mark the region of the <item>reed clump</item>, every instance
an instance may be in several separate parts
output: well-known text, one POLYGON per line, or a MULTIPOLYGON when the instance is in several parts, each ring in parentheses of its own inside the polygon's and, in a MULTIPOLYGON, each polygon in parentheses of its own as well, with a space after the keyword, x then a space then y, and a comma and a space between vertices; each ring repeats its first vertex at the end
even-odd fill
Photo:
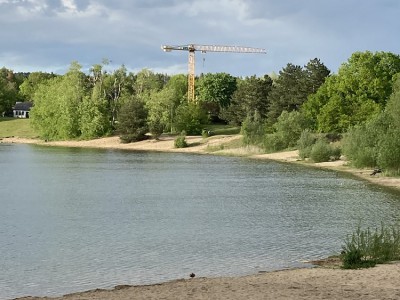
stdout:
POLYGON ((353 234, 347 237, 345 243, 342 247, 343 249, 342 253, 343 269, 355 269, 359 268, 372 267, 377 264, 386 263, 391 261, 400 260, 400 226, 398 225, 385 226, 383 223, 381 226, 371 230, 370 228, 364 229, 359 225, 353 234))

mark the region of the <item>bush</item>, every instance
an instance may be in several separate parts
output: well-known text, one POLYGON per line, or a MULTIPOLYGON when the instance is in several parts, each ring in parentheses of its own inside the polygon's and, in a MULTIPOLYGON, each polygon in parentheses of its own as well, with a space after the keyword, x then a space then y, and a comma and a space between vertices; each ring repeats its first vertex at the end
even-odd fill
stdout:
POLYGON ((400 128, 395 128, 397 129, 390 128, 386 134, 382 138, 379 144, 379 152, 377 161, 377 165, 385 170, 385 172, 391 175, 400 175, 400 128))
POLYGON ((174 126, 178 133, 183 130, 192 135, 196 135, 201 134, 202 128, 202 124, 208 124, 208 118, 205 112, 201 108, 200 106, 195 104, 190 103, 188 104, 183 104, 178 107, 176 111, 175 121, 174 126))
POLYGON ((257 112, 252 116, 247 116, 245 120, 243 121, 241 129, 241 133, 243 137, 243 143, 246 145, 259 145, 262 143, 264 135, 264 124, 259 114, 257 112))
POLYGON ((349 130, 345 135, 342 143, 343 147, 343 151, 346 156, 351 162, 355 167, 375 167, 377 163, 377 150, 375 144, 367 141, 370 139, 369 134, 365 125, 359 125, 349 130))
POLYGON ((344 155, 348 158, 355 167, 361 168, 368 167, 373 168, 378 166, 378 157, 379 153, 382 149, 380 141, 385 140, 386 133, 389 127, 389 122, 390 118, 387 114, 383 113, 382 114, 364 124, 353 127, 345 134, 342 142, 344 155))
POLYGON ((137 133, 124 134, 120 136, 120 139, 122 143, 127 143, 136 142, 148 139, 148 136, 140 132, 135 132, 137 133))
POLYGON ((276 132, 274 133, 265 135, 265 137, 263 143, 263 147, 267 152, 271 152, 283 150, 283 149, 287 148, 287 144, 284 137, 281 133, 282 132, 276 132))
POLYGON ((350 237, 348 236, 345 243, 342 247, 343 251, 342 260, 343 258, 343 268, 350 269, 366 267, 371 267, 378 263, 383 263, 400 259, 400 228, 397 226, 386 227, 382 224, 380 228, 376 228, 373 232, 368 228, 362 231, 360 226, 358 226, 355 232, 350 237))
POLYGON ((160 137, 164 130, 164 126, 159 119, 155 119, 157 120, 149 121, 148 124, 149 130, 153 138, 157 139, 160 137))
POLYGON ((124 102, 119 111, 119 116, 117 126, 121 141, 125 143, 140 141, 149 138, 145 135, 148 131, 147 120, 147 111, 144 105, 143 101, 135 97, 133 97, 124 102))
POLYGON ((188 145, 186 141, 186 133, 184 132, 182 132, 181 135, 177 136, 174 141, 174 147, 177 148, 183 148, 188 147, 188 145))
POLYGON ((346 269, 355 269, 373 267, 377 264, 372 260, 367 260, 363 259, 363 256, 360 250, 356 249, 351 249, 343 255, 343 268, 346 269))
POLYGON ((316 141, 316 137, 315 136, 310 130, 306 129, 307 130, 303 130, 298 141, 297 142, 297 146, 299 153, 299 155, 301 159, 309 158, 310 157, 312 148, 316 141))
POLYGON ((304 115, 297 111, 288 112, 284 110, 278 118, 277 121, 273 126, 276 133, 279 133, 280 143, 282 144, 281 149, 275 149, 278 150, 282 150, 291 147, 295 147, 297 142, 301 135, 304 129, 308 127, 308 123, 304 115))
POLYGON ((331 157, 332 153, 332 148, 330 144, 324 139, 319 139, 314 145, 311 150, 310 155, 310 157, 315 163, 329 161, 331 157))
POLYGON ((205 138, 212 136, 212 132, 210 130, 204 129, 202 131, 202 137, 205 138))
POLYGON ((342 139, 342 135, 338 133, 327 133, 325 136, 328 141, 331 142, 336 142, 341 140, 342 139))
POLYGON ((331 145, 331 160, 336 161, 334 160, 339 160, 341 156, 342 151, 340 147, 332 147, 331 145))

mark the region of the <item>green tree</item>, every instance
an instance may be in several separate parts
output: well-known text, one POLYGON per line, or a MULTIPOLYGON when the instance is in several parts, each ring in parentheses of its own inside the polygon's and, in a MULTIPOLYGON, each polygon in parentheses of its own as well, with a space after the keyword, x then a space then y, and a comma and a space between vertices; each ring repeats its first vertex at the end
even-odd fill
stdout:
POLYGON ((104 94, 104 98, 105 98, 108 104, 108 108, 111 125, 114 129, 118 116, 117 116, 120 106, 124 99, 128 97, 126 86, 127 80, 127 72, 126 67, 122 65, 121 67, 109 74, 108 73, 101 75, 101 88, 104 94))
POLYGON ((399 119, 400 113, 400 72, 393 77, 393 92, 387 104, 386 109, 387 112, 390 118, 390 120, 393 126, 397 128, 400 128, 400 117, 399 119))
POLYGON ((22 101, 18 91, 18 87, 13 71, 7 69, 3 67, 0 70, 0 116, 11 112, 13 105, 18 101, 22 101))
POLYGON ((269 103, 268 96, 272 88, 273 81, 268 75, 264 75, 264 77, 260 78, 253 76, 238 80, 236 91, 233 93, 230 106, 222 112, 222 119, 234 124, 241 124, 247 116, 254 115, 257 111, 260 116, 260 118, 265 119, 268 111, 268 107, 269 103))
POLYGON ((152 92, 159 91, 163 88, 168 80, 168 75, 159 74, 155 73, 147 69, 143 69, 136 75, 136 79, 134 85, 134 90, 136 95, 144 100, 149 96, 152 92))
MULTIPOLYGON (((304 115, 310 120, 310 125, 311 129, 315 130, 319 129, 322 131, 320 124, 326 124, 322 121, 318 122, 318 118, 324 118, 325 116, 320 116, 321 111, 330 100, 331 102, 331 98, 335 96, 335 91, 338 77, 334 74, 326 78, 325 82, 319 88, 316 92, 308 96, 306 102, 302 104, 301 110, 304 115)), ((339 110, 342 108, 338 104, 334 103, 328 108, 326 108, 327 112, 323 112, 329 114, 329 110, 339 110)), ((336 126, 338 119, 338 113, 336 112, 331 116, 335 118, 332 123, 336 126)), ((336 97, 338 98, 332 100, 332 102, 340 102, 340 97, 336 97)))
POLYGON ((307 95, 310 95, 316 92, 319 88, 325 81, 328 76, 330 75, 330 70, 317 58, 315 58, 311 60, 304 66, 304 70, 306 74, 306 83, 305 81, 306 87, 305 86, 307 95))
POLYGON ((81 134, 82 138, 95 138, 110 134, 113 130, 115 125, 115 121, 120 103, 125 95, 125 86, 126 70, 123 66, 114 72, 110 73, 104 70, 109 61, 105 60, 104 59, 102 64, 97 64, 93 65, 88 76, 90 84, 90 95, 86 96, 83 100, 80 107, 81 123, 81 134))
POLYGON ((270 99, 270 105, 268 115, 270 125, 274 123, 283 111, 287 111, 290 112, 299 110, 308 97, 309 96, 316 92, 325 81, 330 72, 328 68, 316 58, 311 60, 302 69, 299 65, 288 64, 283 70, 279 72, 279 76, 274 83, 274 85, 269 97, 270 99))
POLYGON ((357 52, 352 55, 347 62, 342 65, 339 70, 338 75, 331 77, 325 82, 315 95, 310 97, 303 107, 305 114, 314 117, 317 121, 316 127, 319 131, 330 132, 345 132, 349 127, 363 122, 374 117, 385 108, 387 102, 392 92, 393 76, 400 71, 400 56, 387 52, 378 52, 374 53, 367 51, 365 52, 357 52))
POLYGON ((202 124, 207 124, 208 120, 207 116, 202 108, 197 104, 184 102, 177 108, 174 123, 175 131, 180 132, 184 131, 188 134, 196 135, 201 133, 202 128, 202 124))
POLYGON ((146 133, 148 132, 147 119, 147 110, 143 101, 138 97, 133 95, 126 101, 122 105, 119 112, 118 126, 117 127, 121 140, 128 143, 143 140, 147 138, 146 133))
POLYGON ((50 79, 41 84, 36 91, 34 95, 35 106, 33 107, 31 112, 32 124, 38 131, 43 138, 52 140, 55 139, 69 139, 81 136, 80 115, 80 107, 83 100, 87 95, 87 78, 85 74, 80 71, 81 67, 77 62, 73 62, 68 72, 63 76, 50 79))
POLYGON ((108 103, 103 94, 99 83, 95 83, 97 84, 92 88, 91 95, 84 97, 80 106, 80 116, 81 114, 80 125, 81 137, 87 139, 100 137, 111 133, 113 128, 109 118, 108 103))
POLYGON ((307 97, 305 90, 305 82, 306 74, 300 66, 291 64, 290 63, 279 72, 279 76, 274 85, 269 95, 270 104, 268 114, 268 123, 273 124, 281 114, 284 111, 290 112, 294 110, 298 110, 307 97))
POLYGON ((236 78, 226 73, 208 73, 199 77, 196 89, 197 99, 202 105, 213 117, 218 115, 221 108, 225 108, 230 105, 232 96, 236 89, 236 78))
POLYGON ((37 72, 33 72, 28 75, 28 76, 19 87, 20 89, 21 94, 27 99, 31 101, 34 99, 34 95, 39 85, 45 81, 50 79, 56 77, 56 75, 52 73, 37 72))
POLYGON ((149 129, 153 136, 157 137, 165 130, 174 131, 173 125, 177 107, 183 102, 186 97, 187 89, 187 76, 180 74, 171 77, 164 88, 159 91, 155 91, 151 92, 146 102, 146 106, 149 112, 148 119, 149 129))

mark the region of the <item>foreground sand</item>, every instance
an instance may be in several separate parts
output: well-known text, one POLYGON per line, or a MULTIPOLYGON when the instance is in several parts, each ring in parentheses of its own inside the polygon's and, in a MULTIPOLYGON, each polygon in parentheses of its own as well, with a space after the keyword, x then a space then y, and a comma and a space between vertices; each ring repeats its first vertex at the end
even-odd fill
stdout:
MULTIPOLYGON (((240 277, 226 278, 203 278, 185 279, 147 286, 118 286, 111 290, 97 290, 67 295, 56 299, 72 300, 95 299, 125 300, 130 299, 232 299, 311 299, 400 299, 400 288, 399 284, 400 274, 400 263, 385 265, 379 265, 371 269, 355 270, 347 270, 320 268, 287 270, 240 277)), ((29 297, 24 299, 46 299, 29 297)))
MULTIPOLYGON (((359 270, 343 270, 336 268, 311 268, 279 271, 239 277, 203 278, 185 279, 147 286, 118 286, 111 290, 97 290, 72 294, 54 299, 76 300, 91 299, 109 299, 113 300, 122 299, 400 299, 400 262, 386 265, 379 265, 375 268, 359 270)), ((149 151, 205 153, 211 152, 216 154, 229 155, 241 155, 257 159, 265 159, 300 163, 297 151, 290 151, 268 154, 259 154, 256 149, 245 148, 231 149, 224 149, 223 145, 236 141, 241 136, 219 136, 206 139, 199 137, 187 137, 190 147, 182 149, 174 149, 172 137, 164 137, 159 141, 150 140, 129 144, 120 144, 118 137, 111 137, 88 141, 73 141, 45 142, 38 140, 11 138, 3 138, 0 143, 27 143, 52 146, 79 147, 149 151)), ((340 161, 316 164, 306 163, 313 166, 347 172, 374 183, 398 189, 400 188, 400 178, 388 178, 379 174, 371 176, 371 170, 365 170, 353 169, 347 166, 345 161, 340 161)), ((50 299, 44 298, 26 297, 21 299, 50 299)))

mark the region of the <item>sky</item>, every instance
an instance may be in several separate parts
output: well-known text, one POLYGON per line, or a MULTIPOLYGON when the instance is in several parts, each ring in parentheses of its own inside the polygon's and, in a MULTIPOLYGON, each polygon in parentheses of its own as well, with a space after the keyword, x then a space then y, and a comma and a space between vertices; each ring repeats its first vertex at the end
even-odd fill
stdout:
POLYGON ((246 76, 279 73, 288 63, 303 66, 312 59, 318 58, 335 74, 355 51, 386 51, 400 54, 400 0, 394 0, 0 0, 0 65, 17 72, 29 72, 40 71, 61 74, 66 73, 72 61, 77 61, 86 73, 93 65, 102 63, 105 59, 109 60, 108 68, 113 71, 123 65, 130 71, 135 73, 145 68, 170 75, 182 73, 186 75, 188 67, 188 53, 184 51, 163 52, 160 45, 185 45, 192 44, 242 46, 264 48, 267 54, 196 52, 196 74, 224 72, 236 76, 246 76))

